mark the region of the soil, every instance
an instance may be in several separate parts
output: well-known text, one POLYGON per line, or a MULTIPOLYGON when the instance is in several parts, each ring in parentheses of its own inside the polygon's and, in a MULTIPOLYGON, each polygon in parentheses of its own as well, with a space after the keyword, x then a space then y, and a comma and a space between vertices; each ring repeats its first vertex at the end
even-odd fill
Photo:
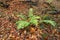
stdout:
MULTIPOLYGON (((13 0, 7 3, 11 5, 7 8, 4 7, 0 7, 0 40, 60 40, 60 12, 56 12, 55 14, 49 14, 47 13, 49 9, 50 11, 51 9, 46 3, 45 4, 43 0, 40 0, 35 6, 34 4, 32 5, 31 3, 27 2, 21 2, 18 0, 13 0), (54 21, 56 21, 57 25, 57 27, 56 28, 52 28, 51 25, 45 25, 44 23, 45 27, 45 28, 42 29, 39 27, 32 26, 32 25, 26 28, 19 30, 17 30, 16 26, 17 27, 15 23, 18 19, 19 21, 19 17, 16 15, 20 15, 18 14, 23 13, 25 15, 29 15, 27 14, 30 7, 31 8, 32 7, 34 9, 35 15, 38 15, 43 16, 47 14, 47 15, 51 16, 54 21), (48 10, 46 10, 47 7, 48 10)), ((60 8, 60 1, 58 0, 54 0, 56 1, 52 0, 54 1, 51 3, 58 11, 60 8), (55 6, 55 4, 56 4, 56 5, 55 6)))

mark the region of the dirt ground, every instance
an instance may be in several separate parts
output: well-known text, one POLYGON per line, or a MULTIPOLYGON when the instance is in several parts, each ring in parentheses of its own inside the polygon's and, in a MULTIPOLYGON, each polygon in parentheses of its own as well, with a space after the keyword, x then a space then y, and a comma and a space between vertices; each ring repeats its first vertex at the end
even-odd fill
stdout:
MULTIPOLYGON (((30 3, 29 2, 20 2, 19 0, 12 0, 12 1, 8 2, 8 4, 10 4, 10 6, 8 8, 0 7, 0 40, 60 40, 60 12, 57 12, 56 14, 48 14, 50 16, 53 18, 53 20, 55 20, 57 24, 57 27, 56 28, 51 28, 51 26, 50 25, 45 25, 45 28, 44 29, 40 29, 40 27, 29 26, 30 27, 24 28, 24 29, 18 30, 16 29, 17 26, 16 25, 15 23, 19 19, 19 17, 15 16, 19 14, 22 12, 24 15, 27 15, 28 11, 29 8, 31 8, 31 7, 34 8, 34 11, 35 11, 35 15, 39 15, 42 16, 44 15, 47 14, 48 11, 46 10, 46 7, 49 11, 51 8, 47 4, 44 3, 44 0, 41 0, 37 3, 37 5, 33 5, 30 3), (43 36, 42 34, 46 34, 43 36), (46 35, 47 35, 47 36, 46 35), (46 36, 46 37, 45 37, 46 36)), ((57 10, 60 10, 60 1, 59 0, 53 0, 53 2, 51 3, 57 10)))

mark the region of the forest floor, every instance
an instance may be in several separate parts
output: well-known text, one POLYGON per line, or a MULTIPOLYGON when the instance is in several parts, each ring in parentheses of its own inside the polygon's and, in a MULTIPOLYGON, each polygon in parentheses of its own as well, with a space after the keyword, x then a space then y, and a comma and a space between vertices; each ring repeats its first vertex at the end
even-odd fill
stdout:
MULTIPOLYGON (((7 8, 0 7, 0 40, 60 40, 60 13, 52 14, 47 14, 45 10, 46 10, 46 6, 49 10, 50 9, 49 6, 44 3, 43 2, 42 0, 40 4, 39 2, 38 5, 29 5, 31 4, 27 2, 23 3, 25 2, 20 2, 16 0, 14 0, 10 2, 7 2, 11 5, 7 8), (24 13, 22 14, 27 15, 29 8, 31 8, 32 7, 35 11, 35 15, 39 15, 42 16, 46 15, 51 16, 51 17, 55 22, 56 20, 57 26, 56 28, 51 28, 51 26, 49 25, 45 25, 45 28, 41 29, 40 27, 29 26, 26 30, 26 28, 19 30, 17 30, 16 26, 17 27, 15 23, 19 18, 19 17, 15 16, 21 14, 19 13, 24 13), (44 34, 44 35, 43 36, 43 34, 44 34)), ((53 4, 51 5, 57 6, 53 4)), ((59 8, 60 6, 60 5, 58 5, 59 8)), ((53 3, 54 3, 54 2, 53 1, 53 3)))

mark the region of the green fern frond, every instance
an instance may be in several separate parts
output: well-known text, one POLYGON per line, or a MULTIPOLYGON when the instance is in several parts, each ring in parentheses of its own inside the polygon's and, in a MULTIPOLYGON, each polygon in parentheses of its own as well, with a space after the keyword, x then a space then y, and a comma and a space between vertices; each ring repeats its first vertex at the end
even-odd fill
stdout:
POLYGON ((17 27, 17 29, 21 29, 26 27, 31 23, 24 21, 18 21, 17 23, 16 21, 17 27))
POLYGON ((56 22, 51 20, 42 20, 41 23, 46 22, 44 23, 50 24, 55 27, 56 26, 56 22))

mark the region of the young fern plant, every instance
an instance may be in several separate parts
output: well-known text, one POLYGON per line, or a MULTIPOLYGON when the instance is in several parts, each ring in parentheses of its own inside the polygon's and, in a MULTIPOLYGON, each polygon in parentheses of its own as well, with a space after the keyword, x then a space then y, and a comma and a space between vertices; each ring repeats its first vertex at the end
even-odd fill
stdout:
POLYGON ((18 29, 22 29, 26 27, 27 27, 32 24, 33 25, 37 26, 38 24, 38 20, 40 17, 32 14, 34 13, 32 8, 30 8, 28 13, 29 13, 28 17, 25 17, 25 15, 20 15, 20 17, 24 20, 20 20, 16 22, 17 28, 18 29))
POLYGON ((48 21, 46 17, 46 19, 43 19, 39 16, 37 16, 33 14, 34 12, 35 11, 31 8, 30 7, 28 14, 30 15, 26 16, 21 14, 20 16, 19 14, 20 18, 21 18, 24 20, 20 20, 16 22, 17 28, 18 29, 22 29, 26 27, 27 27, 32 24, 33 25, 38 26, 38 24, 45 23, 50 24, 55 27, 56 26, 56 22, 49 19, 48 21), (39 19, 41 20, 38 20, 39 19))

